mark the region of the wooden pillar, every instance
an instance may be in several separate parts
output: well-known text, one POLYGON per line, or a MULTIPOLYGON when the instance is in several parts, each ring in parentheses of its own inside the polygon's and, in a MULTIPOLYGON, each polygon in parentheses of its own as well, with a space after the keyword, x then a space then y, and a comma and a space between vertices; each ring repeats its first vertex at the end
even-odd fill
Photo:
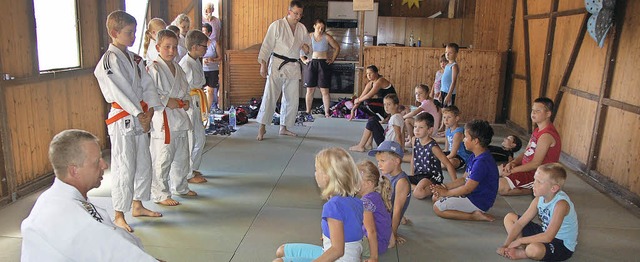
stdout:
POLYGON ((522 0, 523 23, 524 41, 525 54, 526 90, 526 105, 527 107, 525 111, 528 114, 526 115, 527 121, 527 132, 531 133, 533 124, 529 113, 532 107, 531 73, 530 62, 530 52, 529 31, 528 20, 525 18, 528 14, 528 7, 527 9, 528 1, 526 0, 522 0))
POLYGON ((546 97, 546 93, 548 85, 548 81, 553 47, 557 16, 558 4, 558 0, 551 0, 550 14, 548 24, 547 36, 544 55, 545 55, 540 85, 539 93, 538 97, 546 97))
POLYGON ((614 15, 615 26, 609 32, 609 44, 607 50, 605 67, 603 72, 603 76, 599 93, 599 98, 593 127, 592 136, 587 163, 587 170, 596 170, 597 159, 602 141, 602 135, 606 121, 607 111, 607 105, 603 104, 604 101, 608 99, 610 95, 611 85, 615 68, 617 53, 620 39, 619 35, 622 31, 622 29, 626 4, 626 0, 618 0, 616 4, 614 15))

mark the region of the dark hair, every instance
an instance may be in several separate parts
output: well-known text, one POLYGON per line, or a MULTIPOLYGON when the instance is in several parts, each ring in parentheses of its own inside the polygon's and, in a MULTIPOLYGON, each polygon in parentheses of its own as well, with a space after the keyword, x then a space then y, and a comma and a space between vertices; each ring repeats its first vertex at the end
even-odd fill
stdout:
POLYGON ((372 71, 377 74, 379 74, 379 70, 377 66, 373 65, 370 65, 365 68, 368 69, 372 71))
POLYGON ((512 137, 515 144, 514 149, 513 147, 512 151, 515 152, 519 151, 522 147, 522 140, 516 135, 509 135, 512 137))
POLYGON ((392 100, 394 104, 398 104, 400 103, 397 94, 391 93, 392 94, 387 94, 384 98, 384 99, 388 99, 392 100))
POLYGON ((449 47, 454 49, 456 53, 459 51, 459 45, 455 43, 449 43, 445 46, 448 47, 449 47))
POLYGON ((211 25, 212 24, 207 23, 203 23, 202 27, 206 28, 206 30, 210 33, 212 33, 213 29, 211 25))
POLYGON ((448 62, 448 61, 445 54, 442 54, 439 59, 439 62, 448 62))
POLYGON ((480 144, 483 148, 487 148, 491 142, 494 132, 491 126, 487 121, 483 120, 477 120, 475 119, 465 124, 465 130, 468 132, 472 139, 479 139, 480 144))
POLYGON ((539 103, 543 104, 548 111, 553 112, 554 108, 554 102, 550 99, 546 97, 541 97, 534 100, 534 103, 539 103))
POLYGON ((179 27, 178 27, 174 25, 171 25, 167 26, 167 29, 172 31, 177 34, 180 34, 180 30, 179 27))
POLYGON ((449 106, 448 106, 443 109, 443 113, 450 112, 454 114, 454 116, 458 116, 460 115, 460 111, 455 105, 451 105, 449 106))
POLYGON ((416 117, 415 120, 416 124, 418 122, 425 122, 428 128, 434 127, 434 118, 430 113, 426 112, 421 112, 423 113, 419 113, 416 117))
POLYGON ((304 7, 301 1, 295 0, 294 0, 290 2, 289 9, 290 10, 294 7, 303 8, 304 8, 304 7))

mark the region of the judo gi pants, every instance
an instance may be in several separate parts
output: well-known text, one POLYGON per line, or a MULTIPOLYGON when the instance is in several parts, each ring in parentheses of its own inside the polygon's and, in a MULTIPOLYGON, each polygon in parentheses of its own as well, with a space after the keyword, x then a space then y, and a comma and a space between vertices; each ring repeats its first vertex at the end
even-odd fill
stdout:
POLYGON ((169 145, 164 143, 164 137, 160 138, 155 138, 152 134, 151 143, 151 156, 153 168, 153 178, 151 188, 151 197, 154 202, 159 202, 165 200, 170 197, 172 193, 177 194, 185 194, 189 192, 187 178, 187 174, 191 172, 189 163, 188 134, 189 131, 171 131, 171 136, 169 145))
POLYGON ((281 93, 283 93, 281 102, 280 119, 280 126, 293 127, 295 124, 295 119, 297 114, 299 102, 299 79, 280 78, 269 75, 267 78, 260 108, 257 118, 258 122, 265 125, 269 125, 272 121, 277 101, 281 93))
MULTIPOLYGON (((203 151, 206 139, 205 135, 205 131, 204 127, 202 123, 201 113, 200 109, 199 102, 196 103, 192 102, 191 104, 192 106, 187 112, 192 122, 193 126, 192 130, 188 131, 188 135, 190 155, 190 169, 186 179, 190 179, 194 177, 193 170, 198 170, 202 161, 203 151)), ((192 97, 192 101, 196 101, 193 95, 192 97)), ((199 97, 195 98, 199 101, 199 97)))
POLYGON ((149 149, 149 139, 148 134, 132 135, 120 135, 120 130, 116 127, 110 135, 111 147, 111 173, 113 177, 113 183, 111 193, 114 210, 124 212, 130 212, 133 200, 142 201, 148 201, 150 198, 150 192, 152 179, 151 160, 149 149))

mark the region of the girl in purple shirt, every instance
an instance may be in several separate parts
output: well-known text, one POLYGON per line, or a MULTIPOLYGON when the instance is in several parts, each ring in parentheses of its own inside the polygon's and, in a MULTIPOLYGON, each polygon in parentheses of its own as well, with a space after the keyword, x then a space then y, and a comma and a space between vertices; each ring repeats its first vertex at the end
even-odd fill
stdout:
POLYGON ((365 235, 363 243, 363 257, 376 262, 380 255, 384 254, 387 250, 391 235, 391 215, 390 213, 392 205, 390 201, 391 195, 391 184, 387 177, 381 176, 377 167, 372 161, 364 160, 358 164, 358 169, 362 178, 359 193, 364 206, 364 220, 363 231, 365 235), (373 239, 376 241, 369 241, 373 239))

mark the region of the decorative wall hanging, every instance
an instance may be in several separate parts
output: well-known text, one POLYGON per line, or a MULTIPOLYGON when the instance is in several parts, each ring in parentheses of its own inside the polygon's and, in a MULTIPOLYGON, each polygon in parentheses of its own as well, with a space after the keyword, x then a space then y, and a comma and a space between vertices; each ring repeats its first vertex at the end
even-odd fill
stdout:
POLYGON ((420 6, 419 2, 423 0, 403 0, 402 2, 402 6, 403 5, 407 4, 409 9, 413 7, 414 5, 418 8, 420 8, 420 6))
POLYGON ((613 17, 615 4, 615 0, 585 0, 585 5, 588 12, 592 14, 590 18, 588 19, 587 30, 591 36, 598 44, 600 48, 602 48, 607 34, 613 23, 613 17))

